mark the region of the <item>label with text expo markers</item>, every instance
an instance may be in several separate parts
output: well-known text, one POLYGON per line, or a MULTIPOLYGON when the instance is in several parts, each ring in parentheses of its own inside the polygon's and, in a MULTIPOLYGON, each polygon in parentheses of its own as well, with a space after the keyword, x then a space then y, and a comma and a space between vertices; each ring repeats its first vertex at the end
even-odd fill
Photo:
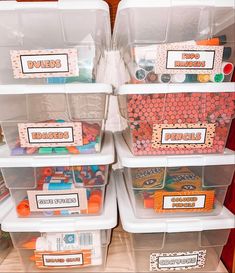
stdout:
POLYGON ((18 127, 20 142, 21 147, 27 147, 25 148, 36 147, 55 147, 78 146, 83 146, 82 131, 82 126, 81 122, 64 122, 62 123, 18 123, 18 127))
POLYGON ((66 268, 77 267, 86 266, 91 264, 91 250, 83 250, 79 251, 62 251, 58 252, 54 251, 49 251, 45 252, 37 251, 34 252, 35 256, 35 263, 38 268, 66 268))
POLYGON ((159 213, 176 212, 208 212, 212 210, 214 205, 214 191, 212 190, 205 191, 180 191, 172 192, 160 191, 156 191, 154 195, 154 207, 155 211, 159 213))
POLYGON ((158 57, 156 59, 155 74, 162 74, 166 73, 171 74, 178 74, 176 73, 185 74, 214 74, 221 73, 221 69, 223 56, 223 46, 199 46, 191 43, 174 43, 170 44, 166 44, 157 46, 158 57))
POLYGON ((205 123, 205 124, 200 123, 200 124, 153 124, 152 145, 153 148, 172 148, 176 147, 180 148, 192 148, 199 147, 203 148, 208 147, 212 147, 215 133, 215 124, 209 124, 205 123))
POLYGON ((195 251, 184 252, 162 253, 154 253, 150 254, 150 271, 175 271, 182 270, 199 269, 204 268, 206 261, 207 250, 197 250, 195 251))
POLYGON ((86 189, 74 189, 70 190, 43 190, 27 191, 30 209, 31 212, 56 211, 61 210, 65 210, 77 212, 79 210, 86 210, 87 208, 87 200, 86 189))
POLYGON ((13 50, 10 52, 14 77, 15 79, 24 78, 36 78, 59 77, 70 77, 79 75, 79 71, 77 63, 78 56, 77 55, 77 49, 71 48, 73 49, 57 49, 33 50, 18 50, 20 51, 13 50))

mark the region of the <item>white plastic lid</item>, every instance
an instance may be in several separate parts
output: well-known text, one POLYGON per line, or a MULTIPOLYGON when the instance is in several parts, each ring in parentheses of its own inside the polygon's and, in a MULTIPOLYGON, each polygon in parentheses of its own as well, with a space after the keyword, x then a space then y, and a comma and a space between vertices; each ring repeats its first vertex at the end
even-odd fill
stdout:
POLYGON ((26 156, 28 155, 22 156, 11 156, 7 145, 0 146, 0 167, 34 167, 57 166, 65 166, 88 165, 106 165, 110 164, 114 162, 114 146, 113 137, 111 132, 106 132, 103 139, 101 152, 96 154, 85 154, 73 155, 69 154, 63 155, 44 155, 26 156))
POLYGON ((233 82, 225 82, 223 83, 205 83, 197 84, 199 83, 166 84, 131 84, 123 85, 117 90, 117 94, 119 95, 136 94, 158 94, 162 93, 166 94, 171 93, 189 93, 187 92, 193 93, 191 92, 198 93, 208 93, 219 92, 217 93, 226 92, 235 92, 235 83, 233 82))
POLYGON ((1 224, 4 218, 10 211, 13 207, 13 202, 11 198, 9 197, 4 200, 5 201, 0 202, 0 224, 1 224))
POLYGON ((107 3, 101 0, 60 0, 53 2, 44 1, 18 2, 14 0, 10 0, 12 1, 0 1, 0 10, 5 10, 26 9, 33 9, 31 8, 40 9, 47 9, 51 8, 58 9, 66 9, 81 10, 85 9, 98 10, 103 10, 107 12, 109 12, 109 8, 107 3))
POLYGON ((73 94, 91 94, 95 93, 96 94, 100 94, 104 93, 107 94, 111 94, 112 92, 112 86, 108 84, 94 83, 89 84, 83 83, 85 84, 59 84, 41 85, 43 84, 37 85, 0 85, 0 95, 31 94, 49 94, 47 93, 54 94, 60 93, 73 94))
POLYGON ((131 152, 124 139, 121 132, 119 132, 114 134, 115 141, 115 145, 117 150, 118 158, 120 162, 123 167, 135 168, 148 167, 169 167, 192 166, 200 166, 223 165, 231 165, 235 164, 235 152, 226 148, 224 154, 209 154, 187 155, 174 155, 142 156, 134 156, 131 152))
POLYGON ((230 229, 235 228, 235 219, 233 214, 224 207, 223 208, 221 214, 217 216, 187 217, 178 217, 162 218, 146 219, 136 218, 133 211, 130 201, 125 185, 122 172, 119 170, 114 173, 114 175, 116 182, 117 194, 118 200, 118 204, 122 225, 125 231, 133 233, 173 232, 188 232, 209 230, 226 229, 230 229))
POLYGON ((68 217, 64 218, 60 217, 49 218, 18 218, 14 209, 10 214, 6 217, 2 223, 2 230, 9 232, 72 232, 80 230, 97 230, 110 229, 116 226, 117 222, 117 213, 116 194, 114 180, 111 175, 110 183, 107 187, 104 206, 104 210, 102 215, 98 216, 86 216, 68 217))

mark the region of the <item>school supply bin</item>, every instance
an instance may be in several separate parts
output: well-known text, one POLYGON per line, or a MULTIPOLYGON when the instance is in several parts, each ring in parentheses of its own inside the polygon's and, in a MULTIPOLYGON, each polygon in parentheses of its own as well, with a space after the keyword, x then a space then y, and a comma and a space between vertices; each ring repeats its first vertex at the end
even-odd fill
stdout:
POLYGON ((227 190, 232 181, 235 167, 235 152, 227 149, 224 154, 218 155, 163 156, 147 157, 136 157, 131 154, 120 133, 115 134, 115 141, 118 157, 120 164, 124 169, 124 178, 129 195, 130 200, 136 217, 143 218, 166 218, 180 216, 193 216, 218 215, 222 209, 227 190))
POLYGON ((235 6, 233 0, 225 1, 216 0, 200 1, 169 0, 165 1, 143 0, 139 1, 129 0, 122 0, 119 4, 114 30, 113 45, 115 50, 119 50, 128 69, 131 78, 130 83, 171 83, 198 82, 198 83, 231 81, 232 75, 234 70, 235 54, 235 38, 234 31, 235 23, 234 14, 235 6))
POLYGON ((144 220, 135 216, 132 209, 121 173, 119 170, 115 175, 117 188, 118 204, 121 219, 124 230, 128 232, 131 240, 131 246, 128 247, 131 251, 135 266, 135 272, 142 272, 159 271, 170 272, 174 271, 181 272, 216 272, 219 263, 222 250, 227 241, 231 229, 235 228, 234 215, 224 207, 218 216, 197 217, 197 218, 188 217, 160 219, 162 218, 144 220))
POLYGON ((4 218, 10 211, 13 208, 13 204, 11 199, 9 197, 2 202, 0 204, 0 264, 1 264, 10 251, 12 247, 12 245, 10 237, 8 233, 2 231, 1 229, 1 225, 4 218))
POLYGON ((174 84, 164 85, 164 84, 125 85, 121 86, 118 91, 120 109, 124 131, 123 134, 125 139, 134 155, 150 155, 173 154, 196 154, 223 153, 226 143, 232 119, 235 115, 235 87, 234 83, 223 83, 219 84, 213 83, 205 84, 174 84))
POLYGON ((89 83, 96 82, 96 78, 100 60, 103 58, 104 51, 109 49, 111 36, 110 22, 108 5, 104 1, 98 0, 93 0, 89 1, 83 0, 67 0, 32 2, 19 2, 14 0, 12 1, 0 1, 0 19, 1 23, 0 32, 1 39, 0 46, 0 84, 44 84, 80 82, 85 83, 89 83))
POLYGON ((88 271, 99 272, 103 272, 105 265, 107 256, 107 252, 110 241, 111 231, 117 222, 117 211, 115 195, 115 186, 113 181, 108 187, 104 211, 102 215, 89 218, 80 218, 72 217, 64 219, 59 218, 49 219, 44 218, 30 219, 22 219, 17 217, 13 210, 5 219, 2 225, 3 230, 10 232, 13 244, 19 254, 24 272, 46 271, 57 272, 81 272, 88 271))
POLYGON ((68 84, 66 85, 4 85, 0 86, 0 119, 6 142, 13 155, 52 154, 60 155, 69 153, 74 154, 93 153, 100 152, 108 105, 109 95, 112 91, 111 86, 104 84, 68 84))
POLYGON ((30 218, 30 217, 87 216, 102 214, 105 195, 106 186, 109 180, 109 167, 114 161, 114 147, 112 134, 107 132, 105 136, 103 149, 97 158, 96 154, 90 155, 67 155, 59 157, 57 156, 49 157, 51 156, 29 157, 28 156, 16 157, 9 156, 6 149, 0 149, 0 165, 2 173, 13 200, 15 208, 19 217, 30 218))
POLYGON ((6 199, 9 195, 9 191, 6 186, 5 183, 5 182, 2 175, 1 170, 0 172, 0 203, 6 199))

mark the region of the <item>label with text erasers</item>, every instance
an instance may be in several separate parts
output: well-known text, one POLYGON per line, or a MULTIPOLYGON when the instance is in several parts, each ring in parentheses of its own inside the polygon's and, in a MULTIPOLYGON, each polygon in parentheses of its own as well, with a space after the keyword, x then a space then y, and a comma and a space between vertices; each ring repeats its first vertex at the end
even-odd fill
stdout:
POLYGON ((46 252, 36 251, 34 252, 35 256, 35 262, 37 267, 40 268, 64 268, 79 267, 86 266, 91 264, 91 250, 89 250, 83 249, 85 250, 75 251, 45 251, 46 252))
POLYGON ((157 54, 155 70, 155 74, 164 74, 162 73, 175 74, 179 73, 182 74, 213 74, 222 73, 221 69, 223 56, 223 46, 199 46, 192 42, 187 42, 183 43, 176 43, 157 45, 157 54))
POLYGON ((212 147, 215 133, 215 124, 200 123, 200 124, 153 124, 152 145, 153 148, 175 148, 179 147, 190 148, 199 147, 203 148, 208 147, 212 147))
POLYGON ((27 147, 25 148, 36 147, 55 147, 76 146, 83 146, 82 131, 82 126, 81 122, 68 122, 58 123, 51 123, 18 123, 18 129, 21 147, 27 147))
POLYGON ((15 79, 24 78, 36 78, 59 77, 70 77, 79 75, 78 64, 77 66, 78 60, 77 49, 74 48, 70 49, 55 49, 33 50, 13 50, 10 52, 14 77, 15 79))
POLYGON ((199 269, 204 268, 206 261, 207 250, 197 250, 195 251, 185 252, 163 253, 152 253, 150 256, 150 271, 169 271, 184 270, 199 269))
MULTIPOLYGON (((155 211, 159 213, 174 212, 209 212, 213 209, 214 203, 214 197, 215 195, 214 190, 197 190, 193 191, 177 191, 173 192, 161 191, 156 191, 154 195, 154 207, 155 211)), ((189 184, 187 187, 189 188, 194 186, 189 184)))
POLYGON ((86 210, 87 208, 87 202, 86 189, 72 189, 70 190, 43 190, 27 191, 30 209, 31 212, 35 212, 52 211, 64 210, 73 212, 77 212, 81 210, 86 210))

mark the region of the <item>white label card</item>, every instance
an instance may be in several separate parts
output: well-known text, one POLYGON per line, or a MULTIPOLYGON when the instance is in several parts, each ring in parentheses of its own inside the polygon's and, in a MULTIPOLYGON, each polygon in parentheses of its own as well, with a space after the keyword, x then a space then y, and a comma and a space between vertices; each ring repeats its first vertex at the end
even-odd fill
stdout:
POLYGON ((44 266, 51 267, 57 267, 70 266, 74 266, 83 265, 83 254, 81 253, 77 254, 69 254, 59 255, 47 254, 43 255, 43 262, 44 266))
POLYGON ((164 196, 163 199, 163 208, 166 209, 174 209, 178 210, 179 208, 182 209, 193 209, 191 208, 200 209, 205 208, 206 199, 206 195, 180 195, 178 196, 164 196), (184 205, 184 204, 187 204, 186 208, 184 205), (188 206, 189 203, 192 206, 188 206))

